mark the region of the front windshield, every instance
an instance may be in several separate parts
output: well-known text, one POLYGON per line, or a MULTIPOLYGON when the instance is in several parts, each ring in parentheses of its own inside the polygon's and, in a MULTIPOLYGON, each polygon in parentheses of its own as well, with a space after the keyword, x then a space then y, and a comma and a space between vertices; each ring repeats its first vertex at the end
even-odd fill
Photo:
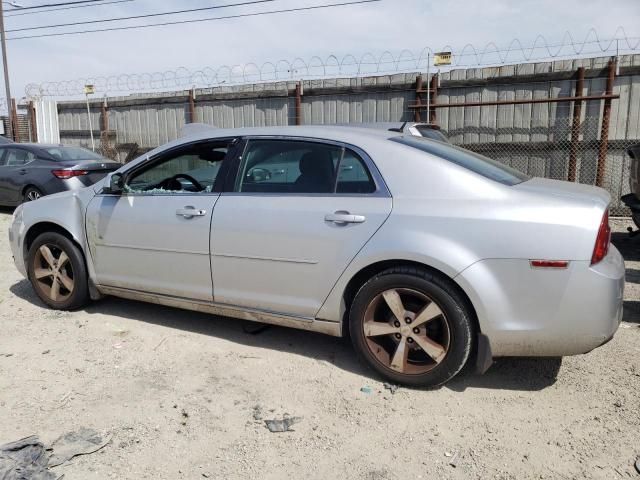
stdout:
POLYGON ((103 157, 91 151, 81 147, 65 146, 61 146, 57 147, 53 147, 45 148, 45 151, 57 160, 63 161, 76 160, 104 160, 103 157))

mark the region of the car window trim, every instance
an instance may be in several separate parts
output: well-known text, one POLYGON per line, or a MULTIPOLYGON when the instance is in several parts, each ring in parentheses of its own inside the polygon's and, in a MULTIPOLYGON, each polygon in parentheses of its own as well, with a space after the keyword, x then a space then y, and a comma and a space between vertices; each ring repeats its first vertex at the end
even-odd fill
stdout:
POLYGON ((222 192, 215 187, 220 187, 220 182, 218 180, 229 158, 233 155, 232 153, 239 137, 234 136, 230 137, 208 138, 195 140, 190 142, 181 143, 147 158, 143 161, 122 172, 124 185, 130 177, 140 170, 152 167, 153 165, 162 161, 167 156, 172 154, 179 150, 201 144, 229 141, 231 145, 226 155, 222 161, 222 164, 214 182, 213 187, 211 192, 191 192, 157 193, 129 192, 123 191, 117 194, 107 193, 103 192, 104 186, 96 195, 102 196, 143 196, 147 197, 151 196, 162 197, 191 196, 195 195, 202 196, 217 196, 222 192))
POLYGON ((222 193, 226 196, 254 196, 277 197, 379 197, 390 198, 391 194, 380 172, 371 157, 361 148, 355 145, 345 142, 327 139, 312 137, 289 135, 246 135, 241 138, 244 143, 241 155, 237 157, 228 176, 224 189, 222 193), (375 191, 370 193, 340 193, 336 192, 328 193, 273 192, 239 192, 235 191, 235 185, 237 178, 240 173, 240 167, 246 153, 247 148, 251 140, 262 140, 291 141, 317 143, 336 146, 346 150, 352 150, 363 161, 371 176, 375 186, 375 191))
POLYGON ((4 162, 9 153, 11 149, 20 151, 24 151, 31 155, 33 158, 27 162, 19 165, 8 165, 5 163, 0 163, 0 166, 7 167, 11 168, 24 167, 37 160, 37 154, 32 151, 31 149, 12 145, 10 145, 3 148, 3 154, 0 158, 0 162, 4 162))

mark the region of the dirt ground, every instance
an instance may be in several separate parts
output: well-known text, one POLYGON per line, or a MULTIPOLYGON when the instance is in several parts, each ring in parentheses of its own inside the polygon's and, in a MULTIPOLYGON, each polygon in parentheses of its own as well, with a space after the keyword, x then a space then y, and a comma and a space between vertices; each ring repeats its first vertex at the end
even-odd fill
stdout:
POLYGON ((456 479, 597 479, 640 478, 632 465, 640 455, 640 239, 629 239, 623 232, 629 221, 617 221, 614 241, 624 253, 628 268, 624 322, 612 342, 586 355, 559 360, 501 359, 483 376, 466 373, 443 388, 429 391, 401 388, 394 394, 384 388, 380 379, 358 363, 349 345, 338 338, 274 327, 255 335, 243 332, 243 322, 109 297, 73 314, 47 310, 13 266, 5 232, 10 222, 10 209, 0 213, 0 434, 0 444, 36 434, 48 443, 61 434, 86 426, 112 434, 112 441, 97 453, 79 457, 53 471, 67 479, 280 479, 284 478, 415 479, 447 478, 456 479), (291 433, 270 433, 262 421, 286 415, 303 417, 291 433), (360 391, 369 385, 371 394, 360 391))

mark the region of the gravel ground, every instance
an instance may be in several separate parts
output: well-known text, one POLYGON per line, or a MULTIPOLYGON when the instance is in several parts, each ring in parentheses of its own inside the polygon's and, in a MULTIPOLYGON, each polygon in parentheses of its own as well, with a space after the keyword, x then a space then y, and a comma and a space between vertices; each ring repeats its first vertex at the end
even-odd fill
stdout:
MULTIPOLYGON (((36 434, 47 442, 68 431, 88 426, 112 434, 112 441, 97 453, 80 457, 53 470, 67 480, 107 479, 292 478, 417 479, 421 478, 482 479, 640 478, 632 465, 640 454, 640 239, 629 239, 623 232, 629 222, 617 220, 613 239, 627 258, 627 284, 624 321, 613 341, 589 354, 559 359, 501 359, 483 376, 466 373, 440 389, 428 391, 401 388, 392 395, 374 375, 359 364, 345 341, 312 333, 273 327, 254 335, 243 332, 243 322, 109 297, 73 314, 47 310, 13 266, 5 234, 0 234, 0 419, 0 444, 36 434), (286 415, 303 417, 290 433, 270 433, 262 421, 286 415), (371 393, 360 391, 369 385, 371 393)), ((1 210, 0 231, 6 233, 11 211, 1 210)))

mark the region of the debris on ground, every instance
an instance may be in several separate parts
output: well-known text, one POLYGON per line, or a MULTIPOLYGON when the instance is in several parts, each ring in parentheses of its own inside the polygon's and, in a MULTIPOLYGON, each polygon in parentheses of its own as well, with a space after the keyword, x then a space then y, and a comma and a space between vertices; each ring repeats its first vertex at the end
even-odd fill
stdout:
POLYGON ((101 449, 108 444, 110 440, 110 436, 103 436, 95 430, 86 428, 80 428, 79 430, 67 433, 55 440, 47 450, 52 450, 53 452, 49 460, 48 467, 54 467, 62 464, 77 456, 93 453, 101 449))
POLYGON ((50 349, 46 349, 48 350, 45 350, 41 353, 44 355, 48 354, 50 353, 50 349))
POLYGON ((257 404, 253 406, 253 416, 254 420, 259 421, 263 419, 263 414, 262 407, 258 404, 257 404))
POLYGON ((635 463, 635 468, 639 474, 640 472, 640 458, 639 456, 635 463))
POLYGON ((30 436, 17 441, 5 444, 0 446, 0 478, 4 480, 54 480, 58 477, 47 469, 48 461, 48 456, 44 446, 37 436, 30 436))
POLYGON ((270 432, 274 433, 278 432, 282 432, 293 431, 291 428, 294 424, 299 423, 302 419, 302 417, 288 417, 286 416, 281 420, 276 419, 272 420, 265 420, 266 427, 268 428, 270 432))
POLYGON ((390 394, 395 394, 399 387, 400 386, 396 385, 385 382, 383 385, 385 389, 389 390, 392 393, 390 394))
POLYGON ((459 452, 455 452, 449 461, 449 465, 455 468, 456 468, 458 463, 459 457, 459 452))
POLYGON ((360 390, 361 392, 366 394, 368 395, 372 393, 373 391, 371 387, 369 386, 363 386, 360 390))

